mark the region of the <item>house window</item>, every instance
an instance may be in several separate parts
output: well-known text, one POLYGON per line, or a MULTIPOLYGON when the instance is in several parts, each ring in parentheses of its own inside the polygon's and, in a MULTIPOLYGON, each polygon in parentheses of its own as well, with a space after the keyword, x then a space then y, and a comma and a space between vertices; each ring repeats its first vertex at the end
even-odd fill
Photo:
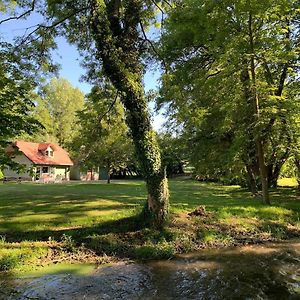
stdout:
POLYGON ((54 153, 53 150, 46 150, 46 153, 45 151, 46 156, 51 157, 53 157, 54 153))
POLYGON ((42 173, 49 173, 49 167, 42 167, 42 173))

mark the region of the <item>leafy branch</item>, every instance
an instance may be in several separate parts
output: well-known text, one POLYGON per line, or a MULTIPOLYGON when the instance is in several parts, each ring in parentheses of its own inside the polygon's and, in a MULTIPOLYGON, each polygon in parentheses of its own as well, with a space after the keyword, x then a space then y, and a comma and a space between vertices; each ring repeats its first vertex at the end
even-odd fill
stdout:
POLYGON ((32 4, 31 5, 30 9, 29 9, 23 13, 18 16, 15 16, 9 17, 0 21, 0 25, 6 22, 13 20, 18 20, 25 17, 33 12, 35 9, 36 0, 33 0, 32 4))

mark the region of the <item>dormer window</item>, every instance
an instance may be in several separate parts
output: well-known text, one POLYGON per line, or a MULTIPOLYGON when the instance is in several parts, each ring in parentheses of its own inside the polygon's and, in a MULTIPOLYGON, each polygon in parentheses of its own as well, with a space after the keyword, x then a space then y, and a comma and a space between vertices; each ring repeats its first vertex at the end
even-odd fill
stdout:
POLYGON ((50 147, 45 151, 45 155, 49 157, 53 157, 54 156, 54 152, 50 147))

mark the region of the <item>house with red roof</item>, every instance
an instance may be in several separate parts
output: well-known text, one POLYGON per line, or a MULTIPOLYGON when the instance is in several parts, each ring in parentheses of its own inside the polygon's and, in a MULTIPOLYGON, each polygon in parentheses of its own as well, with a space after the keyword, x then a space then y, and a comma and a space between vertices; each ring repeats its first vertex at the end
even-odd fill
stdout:
POLYGON ((11 169, 4 169, 4 177, 8 179, 11 178, 18 178, 22 180, 30 180, 42 182, 56 182, 64 180, 69 180, 70 172, 70 167, 74 165, 69 156, 68 152, 58 145, 53 143, 37 143, 21 141, 17 141, 10 145, 6 150, 7 154, 12 157, 14 161, 24 166, 24 171, 18 172, 11 169))

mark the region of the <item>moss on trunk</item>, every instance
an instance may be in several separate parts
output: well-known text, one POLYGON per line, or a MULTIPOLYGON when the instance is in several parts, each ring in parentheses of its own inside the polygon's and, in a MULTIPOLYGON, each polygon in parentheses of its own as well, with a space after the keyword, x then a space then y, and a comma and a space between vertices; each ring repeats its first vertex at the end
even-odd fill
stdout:
POLYGON ((131 133, 140 165, 147 184, 148 194, 148 200, 147 209, 153 217, 152 219, 155 226, 160 227, 164 224, 168 214, 168 203, 169 199, 168 186, 162 166, 160 151, 156 138, 156 135, 152 128, 142 81, 143 71, 143 66, 141 62, 141 50, 139 46, 140 37, 138 28, 141 21, 141 14, 143 10, 142 1, 138 0, 129 0, 123 6, 119 0, 110 0, 105 3, 95 0, 92 13, 91 28, 95 42, 97 51, 97 57, 102 61, 104 73, 111 81, 120 93, 120 97, 126 111, 126 121, 131 133))

